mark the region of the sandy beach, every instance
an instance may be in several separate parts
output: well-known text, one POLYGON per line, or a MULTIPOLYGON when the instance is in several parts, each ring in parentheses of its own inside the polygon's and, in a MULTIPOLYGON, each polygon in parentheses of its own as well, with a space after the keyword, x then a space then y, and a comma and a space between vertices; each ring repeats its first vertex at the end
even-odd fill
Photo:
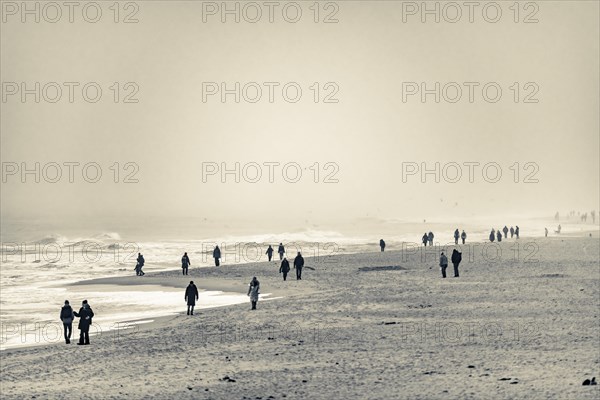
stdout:
MULTIPOLYGON (((600 247, 596 232, 592 238, 544 238, 500 242, 500 256, 491 261, 475 251, 471 258, 463 256, 459 278, 441 279, 435 247, 413 251, 394 250, 323 258, 317 261, 307 258, 302 281, 295 280, 294 269, 283 283, 276 262, 192 269, 189 277, 182 277, 177 270, 145 275, 143 283, 182 288, 181 313, 130 329, 95 335, 90 346, 57 344, 6 350, 2 354, 0 383, 3 399, 56 398, 266 399, 597 399, 600 386, 582 386, 583 379, 600 376, 599 323, 600 276, 598 266, 600 247), (250 311, 250 303, 204 310, 186 317, 182 292, 191 278, 203 289, 244 292, 252 276, 260 278, 261 291, 279 299, 259 302, 257 311, 250 311), (525 245, 536 246, 534 253, 525 245)), ((80 285, 130 285, 143 282, 135 277, 93 280, 80 285)))

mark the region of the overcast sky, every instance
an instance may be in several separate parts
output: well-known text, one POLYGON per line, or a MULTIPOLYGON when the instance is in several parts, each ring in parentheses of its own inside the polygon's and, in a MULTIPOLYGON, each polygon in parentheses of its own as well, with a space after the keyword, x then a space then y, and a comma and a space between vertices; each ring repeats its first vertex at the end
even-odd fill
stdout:
MULTIPOLYGON (((290 219, 343 219, 370 216, 385 218, 420 218, 451 215, 536 214, 599 208, 599 37, 598 2, 537 2, 538 9, 521 9, 516 23, 512 2, 500 2, 503 17, 496 24, 484 20, 481 7, 474 9, 474 22, 469 24, 467 7, 458 23, 422 21, 419 13, 410 16, 399 1, 340 2, 321 10, 316 24, 311 2, 299 2, 303 15, 296 24, 282 18, 283 1, 274 11, 274 23, 269 23, 266 7, 259 22, 220 20, 220 14, 203 16, 202 2, 176 1, 143 1, 135 13, 138 23, 114 23, 111 2, 101 2, 103 14, 99 23, 87 23, 76 9, 72 24, 65 14, 59 22, 20 22, 20 10, 3 10, 1 41, 1 79, 3 83, 1 122, 1 154, 4 173, 15 165, 55 162, 64 166, 61 181, 35 183, 33 174, 22 184, 20 174, 3 176, 1 217, 60 216, 73 220, 83 217, 198 217, 257 220, 276 215, 290 219), (257 184, 218 174, 202 177, 203 163, 226 163, 231 170, 238 161, 241 168, 252 162, 262 165, 262 178, 257 184), (233 96, 207 95, 205 82, 226 83, 229 89, 257 81, 263 95, 255 104, 244 100, 256 97, 256 86, 248 86, 237 104, 233 96), (62 97, 54 104, 45 100, 54 97, 55 89, 49 86, 38 104, 30 94, 21 102, 21 81, 30 88, 56 81, 62 88, 62 97), (98 162, 103 173, 99 183, 88 183, 81 177, 81 164, 98 162), (432 93, 422 102, 420 92, 409 96, 423 81, 429 89, 451 82, 437 104, 432 93), (403 165, 434 168, 440 162, 440 183, 432 173, 422 182, 421 172, 403 177, 403 165), (282 165, 295 162, 303 168, 301 181, 292 184, 282 177, 282 165), (97 104, 83 100, 81 87, 95 81, 103 91, 97 104), (497 183, 488 183, 482 174, 482 165, 497 162, 503 175, 497 183), (302 95, 296 103, 285 101, 281 88, 290 81, 302 88, 302 95), (495 103, 483 99, 482 86, 493 83, 487 94, 493 99, 495 87, 502 88, 502 97, 495 103), (69 183, 66 162, 77 162, 73 183, 69 183), (280 162, 274 169, 273 184, 268 180, 268 162, 280 162), (71 104, 65 82, 77 82, 71 104), (114 162, 120 163, 119 183, 114 183, 114 162), (472 184, 469 180, 468 162, 476 162, 472 184), (454 184, 455 167, 461 165, 463 177, 454 184), (137 88, 136 103, 122 102, 137 88), (464 82, 474 82, 473 103, 464 82), (114 83, 119 82, 119 103, 114 101, 114 83), (139 183, 122 182, 130 171, 139 183), (462 89, 462 99, 452 103, 457 87, 462 89), (539 23, 522 23, 533 12, 539 23), (269 86, 263 82, 272 82, 274 101, 269 103, 269 86), (321 22, 331 12, 338 23, 321 22), (124 169, 128 161, 140 167, 124 169)), ((296 174, 293 164, 286 178, 293 181, 296 174)), ((246 167, 247 177, 254 178, 255 167, 246 167)), ((119 20, 136 9, 120 10, 119 20)), ((294 8, 288 8, 288 18, 294 18, 294 8)), ((292 99, 295 84, 286 92, 292 99)), ((495 178, 493 167, 486 179, 495 178)))

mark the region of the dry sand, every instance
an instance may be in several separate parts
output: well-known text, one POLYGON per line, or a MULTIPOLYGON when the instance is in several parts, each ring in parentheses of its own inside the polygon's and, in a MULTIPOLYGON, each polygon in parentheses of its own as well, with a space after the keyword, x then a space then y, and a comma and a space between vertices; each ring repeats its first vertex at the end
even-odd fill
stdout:
MULTIPOLYGON (((525 248, 528 239, 520 238, 518 257, 514 240, 501 243, 502 253, 498 262, 487 262, 478 251, 471 262, 464 252, 460 279, 452 277, 442 280, 433 249, 425 261, 420 253, 410 255, 397 251, 337 256, 324 260, 307 259, 302 281, 296 281, 293 269, 287 282, 282 281, 275 262, 190 270, 190 277, 180 277, 180 271, 147 274, 143 283, 180 287, 182 291, 181 315, 159 319, 138 329, 92 337, 92 346, 56 344, 2 351, 1 355, 1 399, 26 398, 245 399, 599 399, 600 386, 581 386, 583 379, 600 376, 600 298, 599 241, 595 232, 593 238, 536 239, 538 263, 524 261, 535 248, 525 248), (261 292, 286 297, 259 303, 256 312, 247 304, 203 310, 196 316, 186 316, 182 290, 190 279, 206 290, 244 291, 253 274, 261 280, 261 292)), ((91 284, 133 284, 142 281, 136 278, 96 280, 91 284)))

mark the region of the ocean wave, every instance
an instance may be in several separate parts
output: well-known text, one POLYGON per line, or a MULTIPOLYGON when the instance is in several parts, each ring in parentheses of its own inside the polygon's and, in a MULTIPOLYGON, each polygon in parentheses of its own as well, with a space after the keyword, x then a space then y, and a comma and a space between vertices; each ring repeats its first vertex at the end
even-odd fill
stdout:
POLYGON ((121 240, 121 236, 116 232, 104 232, 94 236, 94 239, 99 240, 105 241, 112 240, 121 240))

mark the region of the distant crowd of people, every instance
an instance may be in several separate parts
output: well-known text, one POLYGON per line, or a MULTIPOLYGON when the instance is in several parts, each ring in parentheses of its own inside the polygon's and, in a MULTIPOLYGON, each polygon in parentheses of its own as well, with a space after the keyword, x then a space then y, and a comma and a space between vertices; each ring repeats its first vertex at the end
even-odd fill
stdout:
MULTIPOLYGON (((89 345, 89 331, 94 314, 86 299, 82 302, 79 312, 74 312, 67 299, 60 313, 60 318, 64 325, 64 335, 66 343, 69 344, 72 333, 72 324, 75 317, 79 318, 78 328, 80 332, 80 337, 78 345, 89 345)), ((514 238, 519 239, 519 226, 511 227, 504 226, 501 230, 492 229, 489 235, 490 242, 501 242, 503 238, 514 238)), ((199 297, 199 290, 191 280, 185 291, 184 299, 187 304, 187 315, 194 315, 194 308, 199 297)), ((256 310, 260 292, 260 283, 257 278, 253 277, 248 286, 247 294, 250 299, 252 310, 256 310)), ((277 249, 280 262, 279 273, 282 274, 283 281, 286 281, 290 269, 290 263, 285 255, 286 251, 284 246, 281 242, 277 249)), ((462 260, 462 253, 457 249, 453 249, 450 259, 453 265, 454 277, 459 278, 459 266, 462 260)), ((302 273, 305 262, 300 251, 293 260, 293 267, 296 271, 296 280, 302 280, 302 273)), ((443 251, 438 259, 443 279, 447 277, 446 270, 448 266, 448 258, 443 251)), ((143 268, 145 263, 144 255, 138 253, 135 270, 137 276, 144 276, 143 268)), ((188 275, 191 261, 186 251, 181 258, 182 275, 188 275)), ((457 227, 453 234, 455 245, 459 245, 459 239, 465 245, 467 237, 465 230, 460 231, 457 227)), ((424 246, 433 246, 434 233, 430 231, 422 235, 422 242, 424 246)), ((212 253, 216 267, 220 267, 221 251, 217 244, 212 253)), ((270 263, 273 259, 274 249, 270 244, 265 253, 270 263)), ((381 253, 385 251, 386 245, 384 239, 380 239, 379 244, 381 253)), ((561 227, 559 223, 556 233, 560 233, 561 227)), ((545 236, 548 236, 548 229, 545 227, 545 236)), ((595 220, 595 212, 590 214, 595 220)), ((558 212, 556 218, 558 219, 558 212)))
POLYGON ((503 237, 508 239, 508 234, 510 231, 510 237, 516 236, 516 239, 519 239, 520 229, 518 225, 514 228, 511 226, 510 230, 507 226, 503 226, 505 227, 501 231, 500 229, 496 231, 493 227, 492 229, 489 236, 489 238, 490 242, 494 242, 496 240, 501 243, 503 237), (504 232, 504 235, 501 233, 504 232))
MULTIPOLYGON (((566 214, 568 219, 572 218, 576 218, 580 219, 581 222, 586 223, 588 218, 588 214, 587 212, 583 213, 579 211, 578 210, 577 212, 573 210, 566 214)), ((591 212, 590 210, 590 216, 592 220, 592 223, 595 224, 596 215, 596 211, 592 210, 591 212)), ((557 222, 560 221, 560 215, 558 211, 557 211, 554 217, 554 218, 557 222)))
MULTIPOLYGON (((198 300, 198 291, 193 281, 192 280, 186 289, 184 298, 188 305, 187 315, 193 315, 195 301, 198 300)), ((260 283, 255 276, 249 284, 248 295, 250 298, 252 311, 256 309, 259 296, 260 283)), ((290 263, 284 255, 286 253, 285 248, 280 242, 278 249, 281 262, 279 270, 283 277, 283 281, 287 281, 287 276, 290 270, 290 263)), ((296 271, 296 280, 302 280, 302 272, 304 265, 304 259, 300 251, 293 260, 293 266, 296 271)), ((181 259, 183 275, 188 275, 188 268, 192 264, 186 251, 181 259)), ((220 266, 219 259, 221 255, 220 250, 217 245, 212 253, 215 260, 215 266, 220 266)), ((269 262, 271 261, 274 251, 273 247, 269 245, 266 252, 269 262)))

